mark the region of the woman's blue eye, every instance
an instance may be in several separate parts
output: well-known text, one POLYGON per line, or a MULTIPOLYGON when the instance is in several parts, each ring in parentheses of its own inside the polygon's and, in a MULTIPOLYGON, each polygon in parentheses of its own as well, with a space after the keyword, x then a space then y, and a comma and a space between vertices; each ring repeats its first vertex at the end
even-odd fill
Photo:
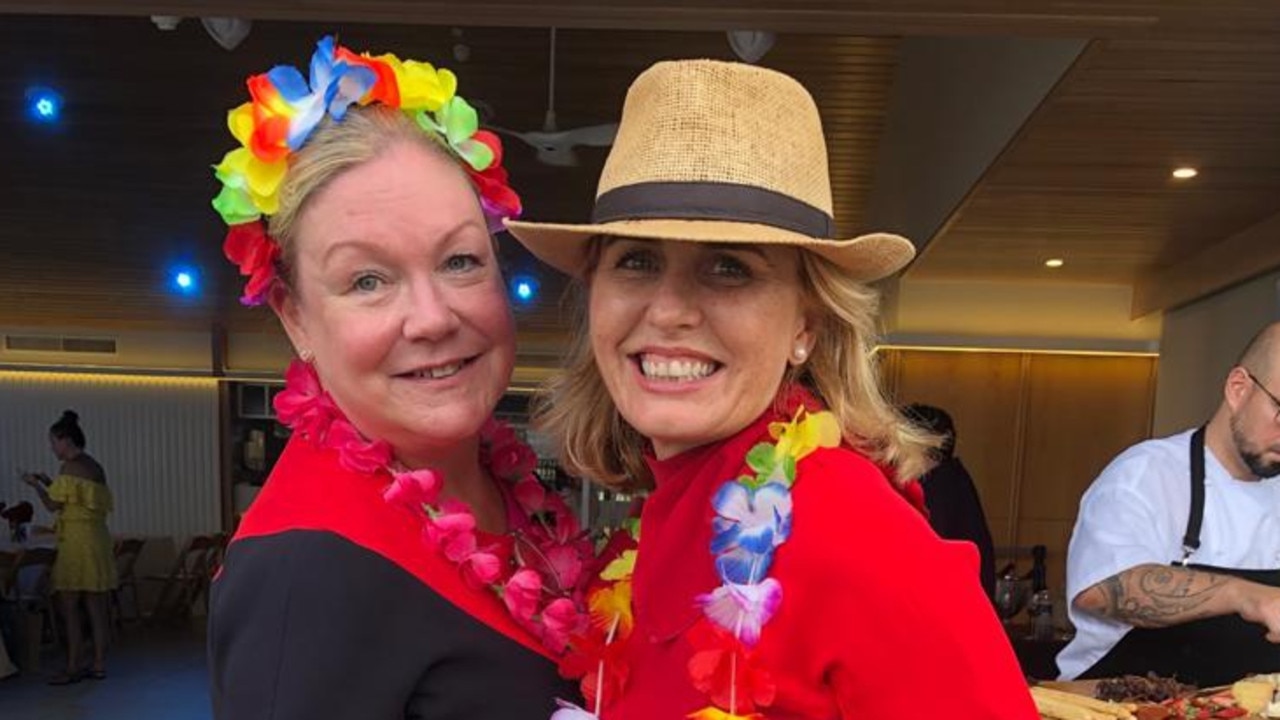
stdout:
POLYGON ((480 258, 475 255, 469 254, 460 254, 451 256, 444 261, 443 269, 449 272, 463 272, 478 267, 482 265, 480 258))
POLYGON ((362 275, 356 279, 353 285, 353 289, 363 292, 371 292, 377 289, 382 281, 374 275, 362 275))

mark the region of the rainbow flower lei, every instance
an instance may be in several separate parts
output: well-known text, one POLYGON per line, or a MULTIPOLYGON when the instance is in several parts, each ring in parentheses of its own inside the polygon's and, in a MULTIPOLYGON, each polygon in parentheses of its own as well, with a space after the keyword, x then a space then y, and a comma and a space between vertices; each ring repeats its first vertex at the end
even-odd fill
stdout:
POLYGON ((482 545, 473 513, 465 503, 450 499, 440 500, 444 479, 430 469, 406 470, 395 467, 390 446, 384 441, 367 439, 349 422, 322 386, 312 365, 295 360, 286 371, 286 387, 273 401, 279 420, 315 446, 336 450, 340 464, 350 471, 387 478, 382 497, 389 503, 415 515, 422 521, 422 543, 457 565, 465 581, 476 589, 488 589, 502 600, 511 616, 555 654, 563 653, 572 635, 585 629, 584 594, 595 550, 567 504, 555 493, 547 492, 533 472, 538 457, 509 427, 491 418, 481 430, 480 460, 493 477, 510 484, 512 495, 529 521, 526 527, 513 529, 514 549, 507 558, 499 544, 482 545))
MULTIPOLYGON (((704 618, 685 634, 695 651, 688 666, 692 686, 709 696, 711 705, 688 716, 694 720, 764 720, 756 710, 772 704, 778 687, 754 652, 762 630, 776 612, 783 598, 781 583, 767 575, 775 552, 790 537, 792 517, 791 488, 796 481, 797 462, 819 448, 838 447, 842 438, 834 414, 824 411, 809 414, 802 406, 791 422, 768 425, 774 443, 760 442, 744 458, 748 472, 725 482, 713 496, 714 518, 711 548, 722 585, 696 599, 704 618)), ((570 651, 559 667, 566 677, 581 678, 580 687, 592 711, 562 702, 551 720, 600 720, 605 695, 616 696, 624 690, 628 674, 623 648, 634 626, 631 586, 639 539, 639 526, 631 526, 614 535, 602 558, 612 558, 587 593, 590 622, 588 630, 570 638, 570 651)))
POLYGON ((276 277, 280 248, 267 234, 261 219, 279 211, 278 191, 288 170, 290 155, 301 148, 326 115, 340 122, 351 106, 378 103, 406 112, 423 132, 440 142, 459 162, 476 189, 491 232, 501 231, 503 218, 516 218, 521 212, 520 199, 510 186, 502 160, 502 145, 496 134, 479 129, 477 111, 456 92, 457 79, 451 71, 414 60, 401 60, 394 55, 357 54, 326 36, 319 41, 306 78, 294 67, 281 65, 247 80, 251 100, 228 112, 227 126, 241 146, 228 152, 213 171, 223 187, 211 203, 229 227, 223 251, 248 280, 240 301, 248 306, 262 304, 276 277))

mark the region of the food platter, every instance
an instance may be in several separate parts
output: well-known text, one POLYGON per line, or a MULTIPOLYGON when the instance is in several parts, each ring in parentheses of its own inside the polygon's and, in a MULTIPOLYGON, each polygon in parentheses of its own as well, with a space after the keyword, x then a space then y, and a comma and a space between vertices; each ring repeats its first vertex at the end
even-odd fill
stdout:
POLYGON ((1049 720, 1215 720, 1261 718, 1280 718, 1280 674, 1247 677, 1229 686, 1200 689, 1183 685, 1170 678, 1130 676, 1100 680, 1065 682, 1041 682, 1032 687, 1031 692, 1042 718, 1049 720))

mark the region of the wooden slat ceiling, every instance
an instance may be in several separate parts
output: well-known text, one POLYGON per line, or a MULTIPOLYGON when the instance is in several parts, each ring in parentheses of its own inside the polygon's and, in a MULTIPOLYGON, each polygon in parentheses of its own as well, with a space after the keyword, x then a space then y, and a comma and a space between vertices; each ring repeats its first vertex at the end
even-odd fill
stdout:
POLYGON ((771 29, 777 32, 864 35, 1048 35, 1085 38, 1122 36, 1150 32, 1276 33, 1280 23, 1273 0, 786 0, 555 0, 253 0, 0 0, 0 12, 143 16, 153 14, 196 16, 233 16, 275 20, 470 25, 479 26, 686 30, 771 29))
MULTIPOLYGON (((0 16, 0 41, 15 59, 0 75, 0 97, 20 98, 30 84, 57 86, 66 99, 65 121, 56 127, 38 127, 13 111, 0 118, 4 162, 0 166, 0 325, 206 328, 215 321, 234 329, 271 328, 270 312, 237 307, 238 279, 219 253, 223 228, 207 203, 218 189, 209 169, 233 143, 224 126, 225 110, 245 100, 244 78, 282 61, 305 67, 316 38, 333 29, 353 48, 395 51, 402 56, 435 59, 458 72, 462 94, 492 108, 492 123, 521 130, 541 128, 546 102, 548 31, 540 28, 465 29, 460 39, 445 27, 257 22, 246 42, 232 53, 217 47, 192 20, 172 32, 159 32, 147 19, 0 16), (177 299, 165 288, 166 270, 176 261, 187 261, 202 269, 203 295, 192 300, 177 299), (460 40, 471 48, 468 63, 449 62, 450 48, 460 40)), ((816 96, 828 128, 838 216, 854 227, 868 190, 895 59, 896 39, 794 36, 781 38, 766 63, 799 77, 816 96)), ((556 112, 561 129, 615 120, 628 84, 638 72, 660 58, 733 57, 722 33, 561 30, 558 37, 556 112)), ((578 168, 555 168, 537 162, 531 148, 508 138, 508 165, 532 219, 581 220, 587 217, 605 150, 587 149, 578 168)), ((517 313, 522 334, 556 333, 564 327, 559 278, 539 268, 544 284, 541 302, 517 313)), ((508 240, 511 268, 537 268, 532 259, 508 240)))
MULTIPOLYGON (((562 26, 559 43, 557 110, 561 128, 613 120, 633 75, 657 59, 698 56, 730 58, 722 29, 765 26, 784 33, 764 63, 794 74, 814 92, 829 133, 838 217, 847 232, 860 227, 882 132, 901 34, 993 34, 1098 38, 959 206, 907 277, 1054 279, 1120 283, 1176 261, 1280 211, 1280 3, 1270 0, 1181 3, 1134 0, 755 0, 607 0, 593 3, 385 0, 237 0, 54 2, 0 0, 0 12, 58 12, 57 16, 0 15, 0 38, 12 59, 0 73, 0 93, 9 108, 0 125, 0 324, 108 327, 270 328, 269 313, 236 307, 239 283, 218 253, 222 229, 207 202, 217 189, 208 169, 231 144, 221 121, 226 109, 244 99, 243 79, 277 62, 305 63, 317 36, 336 29, 350 45, 427 58, 447 58, 457 38, 441 23, 501 25, 462 30, 472 58, 465 64, 443 62, 460 73, 464 95, 490 105, 496 125, 534 129, 540 125, 545 104, 547 24, 562 26), (240 15, 258 18, 250 37, 234 53, 220 50, 191 19, 171 33, 158 32, 143 14, 240 15), (29 85, 57 85, 68 99, 65 123, 55 128, 34 128, 15 105, 29 85), (184 302, 162 290, 168 265, 187 259, 204 271, 204 296, 184 302), (1181 162, 1200 166, 1201 177, 1174 185, 1167 172, 1181 162), (1049 256, 1064 256, 1068 266, 1050 274, 1040 263, 1049 256), (351 24, 356 17, 387 24, 351 24)), ((532 218, 577 220, 587 215, 604 150, 588 150, 575 170, 536 163, 532 151, 511 139, 508 162, 532 218)), ((518 313, 522 335, 555 338, 567 321, 559 309, 560 280, 545 273, 542 301, 518 313)), ((530 257, 513 249, 508 260, 514 268, 530 267, 530 257)))
POLYGON ((909 272, 908 278, 1036 279, 1130 283, 1141 274, 1181 260, 1206 244, 1220 241, 1280 211, 1280 44, 1275 37, 1231 37, 1216 39, 1192 37, 1106 40, 1095 43, 1072 69, 909 272), (1201 175, 1191 181, 1174 180, 1170 170, 1183 165, 1197 167, 1201 175), (1063 258, 1067 264, 1056 271, 1044 268, 1045 259, 1063 258))

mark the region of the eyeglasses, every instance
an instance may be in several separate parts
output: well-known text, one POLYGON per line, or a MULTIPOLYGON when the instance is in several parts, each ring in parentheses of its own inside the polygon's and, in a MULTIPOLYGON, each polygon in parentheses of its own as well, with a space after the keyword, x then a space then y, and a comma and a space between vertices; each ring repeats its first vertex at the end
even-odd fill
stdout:
POLYGON ((1276 414, 1272 420, 1280 425, 1280 399, 1263 385, 1263 383, 1259 380, 1248 370, 1241 368, 1245 374, 1272 402, 1276 409, 1276 414))

